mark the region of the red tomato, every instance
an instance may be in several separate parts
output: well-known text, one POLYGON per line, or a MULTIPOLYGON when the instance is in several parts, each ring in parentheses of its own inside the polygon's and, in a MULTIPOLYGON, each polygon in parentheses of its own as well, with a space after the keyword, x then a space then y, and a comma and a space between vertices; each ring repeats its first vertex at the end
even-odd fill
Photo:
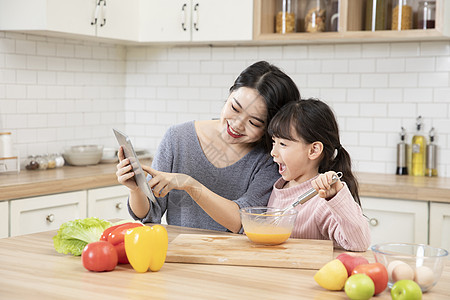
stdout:
POLYGON ((92 271, 100 272, 105 271, 110 271, 114 270, 118 263, 118 259, 117 252, 115 248, 111 243, 104 241, 98 241, 87 244, 83 250, 81 257, 83 265, 87 270, 92 271))
POLYGON ((383 264, 379 263, 371 263, 367 264, 362 264, 357 266, 353 269, 352 274, 365 274, 369 276, 373 281, 375 285, 375 295, 376 295, 382 292, 386 289, 388 281, 388 273, 386 268, 383 264))
POLYGON ((128 264, 129 262, 128 258, 127 257, 124 245, 124 235, 126 234, 127 230, 133 228, 141 226, 145 226, 143 224, 139 223, 127 223, 120 225, 113 230, 108 234, 108 238, 107 241, 113 245, 116 249, 118 256, 118 263, 121 264, 128 264))

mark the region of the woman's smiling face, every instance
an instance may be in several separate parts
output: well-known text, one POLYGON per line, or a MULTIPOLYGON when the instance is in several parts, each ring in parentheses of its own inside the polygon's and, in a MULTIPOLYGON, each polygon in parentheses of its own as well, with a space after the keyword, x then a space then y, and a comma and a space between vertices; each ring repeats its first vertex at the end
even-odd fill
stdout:
POLYGON ((250 144, 258 142, 263 136, 267 126, 266 122, 267 118, 267 109, 266 104, 263 98, 256 89, 241 87, 230 94, 224 107, 221 114, 222 137, 227 143, 234 144, 246 143, 250 144))

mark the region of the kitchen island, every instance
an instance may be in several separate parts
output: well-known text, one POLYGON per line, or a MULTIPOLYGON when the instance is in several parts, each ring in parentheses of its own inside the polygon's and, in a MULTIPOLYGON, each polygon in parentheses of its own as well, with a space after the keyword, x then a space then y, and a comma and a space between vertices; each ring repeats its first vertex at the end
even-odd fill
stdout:
MULTIPOLYGON (((159 272, 136 273, 129 265, 119 265, 114 271, 101 273, 89 272, 82 266, 81 258, 57 253, 54 248, 52 238, 56 230, 28 235, 0 239, 0 299, 348 299, 343 291, 327 291, 320 287, 312 278, 317 270, 222 265, 166 263, 159 272)), ((450 266, 448 261, 439 283, 429 292, 424 294, 423 299, 449 299, 450 291, 450 266)), ((187 233, 233 235, 229 233, 172 226, 166 226, 169 234, 169 242, 179 235, 187 233)), ((390 299, 390 293, 388 289, 374 299, 390 299)), ((364 253, 370 262, 375 262, 370 252, 364 253)), ((335 249, 334 257, 344 251, 335 249)))

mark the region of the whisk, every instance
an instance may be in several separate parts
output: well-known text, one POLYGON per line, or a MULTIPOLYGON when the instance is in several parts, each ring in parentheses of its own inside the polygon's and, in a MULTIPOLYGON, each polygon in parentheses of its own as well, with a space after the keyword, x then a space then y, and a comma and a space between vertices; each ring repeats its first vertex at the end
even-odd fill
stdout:
MULTIPOLYGON (((316 189, 312 188, 306 192, 298 197, 296 201, 291 205, 281 210, 274 212, 268 212, 264 213, 261 217, 268 214, 268 213, 277 215, 274 218, 270 223, 270 224, 277 225, 279 224, 282 216, 289 210, 293 208, 294 208, 300 204, 304 204, 318 193, 316 189)), ((341 177, 342 179, 343 173, 341 172, 337 172, 337 173, 333 175, 330 185, 332 185, 337 182, 341 177)))

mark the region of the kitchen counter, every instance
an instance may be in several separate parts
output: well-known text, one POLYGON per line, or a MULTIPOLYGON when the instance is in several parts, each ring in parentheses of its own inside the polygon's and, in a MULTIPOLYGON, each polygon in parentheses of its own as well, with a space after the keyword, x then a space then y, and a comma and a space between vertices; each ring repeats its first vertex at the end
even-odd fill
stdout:
MULTIPOLYGON (((118 184, 116 176, 116 163, 111 164, 100 164, 92 166, 77 167, 71 166, 49 170, 39 171, 32 171, 24 170, 17 174, 0 174, 0 201, 50 194, 60 193, 116 185, 118 184)), ((433 201, 450 203, 450 178, 436 177, 424 177, 402 176, 390 174, 361 173, 356 173, 360 187, 360 196, 378 197, 411 200, 433 201)), ((151 161, 144 161, 148 165, 151 161)))
MULTIPOLYGON (((316 270, 198 264, 166 263, 159 272, 136 273, 129 265, 119 265, 113 272, 96 273, 85 270, 81 262, 81 258, 57 253, 54 249, 52 238, 57 231, 50 231, 34 234, 0 239, 0 299, 120 299, 234 299, 348 299, 343 291, 327 291, 320 287, 313 279, 316 270)), ((448 261, 440 280, 430 292, 424 294, 423 299, 447 299, 450 292, 450 266, 448 261)), ((192 233, 233 235, 229 233, 172 226, 166 226, 170 242, 181 233, 192 233)), ((389 290, 387 289, 375 299, 391 299, 389 290)), ((375 262, 370 252, 363 252, 370 262, 375 262)), ((334 250, 334 256, 341 254, 342 250, 334 250)))

